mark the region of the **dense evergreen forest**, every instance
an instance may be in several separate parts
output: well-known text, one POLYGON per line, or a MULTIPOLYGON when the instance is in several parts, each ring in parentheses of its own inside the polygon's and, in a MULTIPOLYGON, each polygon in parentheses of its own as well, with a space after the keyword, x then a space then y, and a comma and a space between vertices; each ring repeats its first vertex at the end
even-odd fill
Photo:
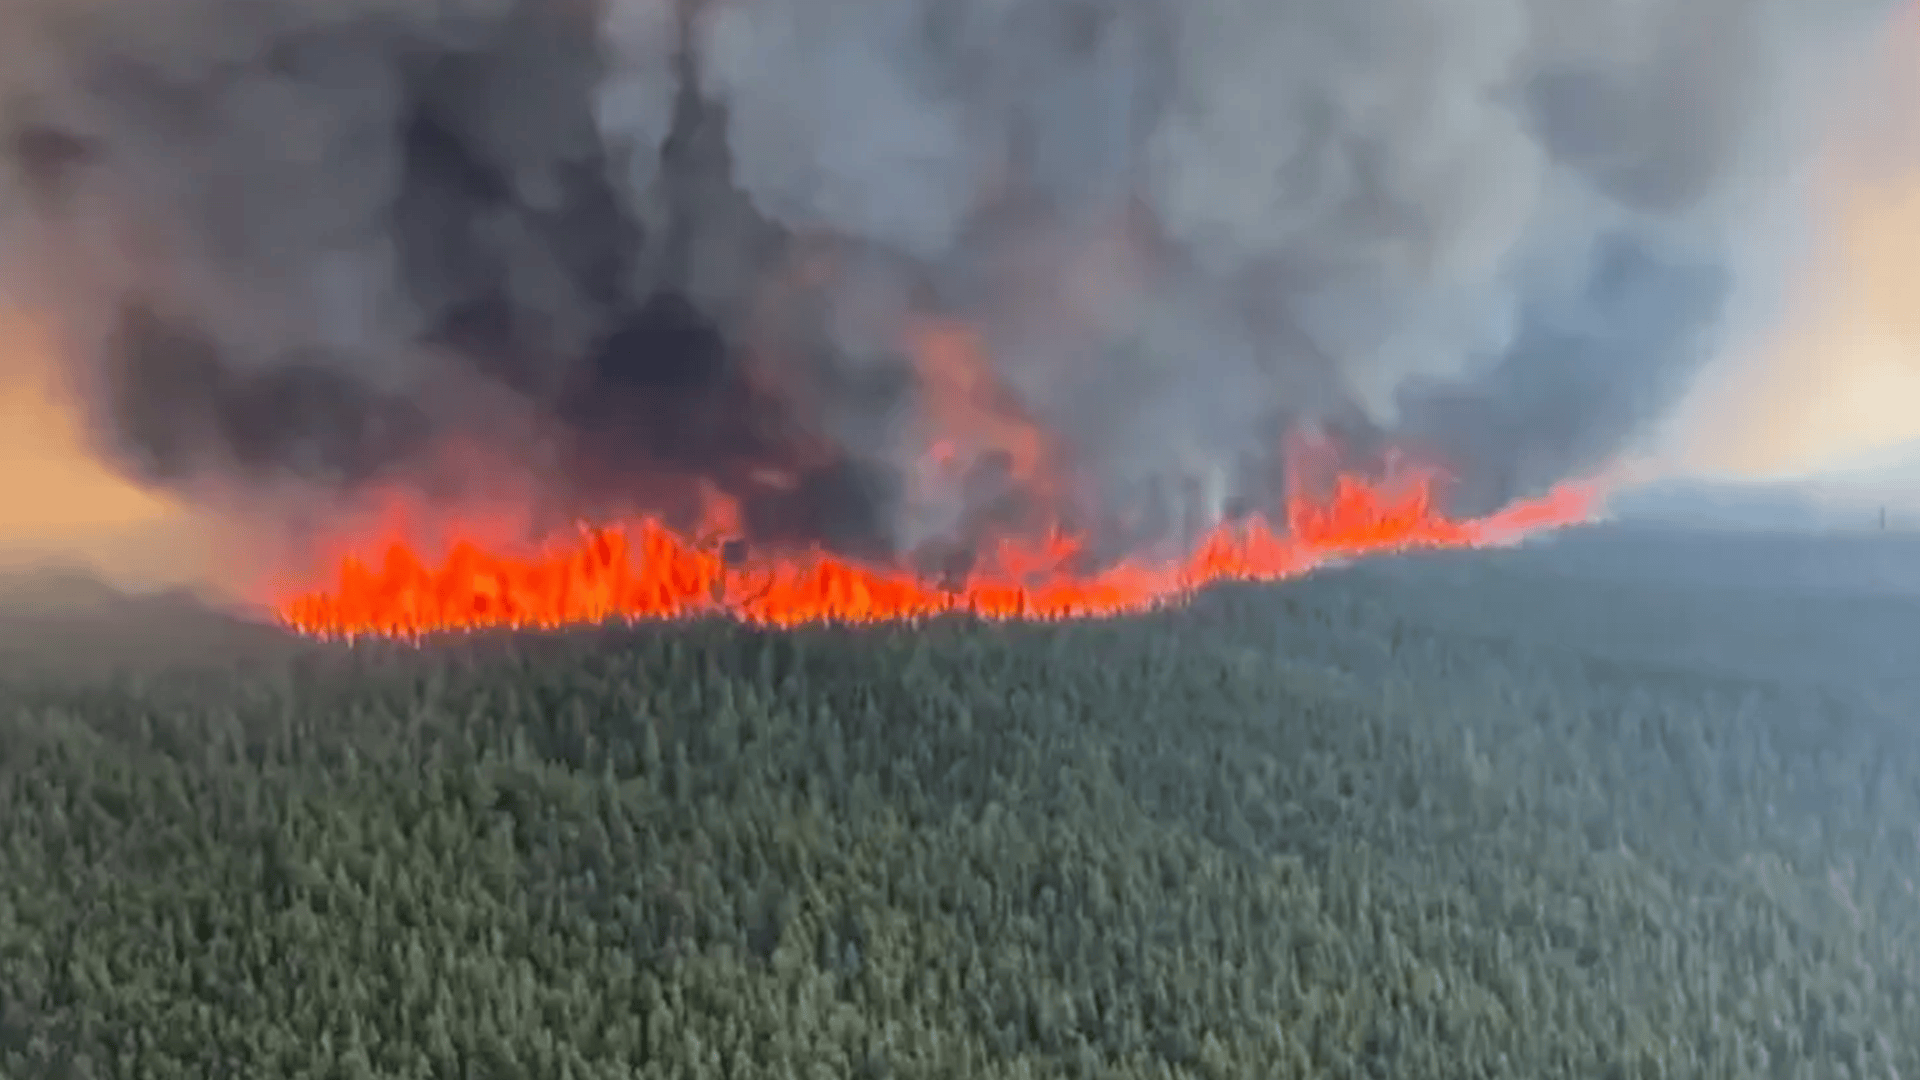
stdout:
MULTIPOLYGON (((1269 588, 1218 589, 1183 609, 1109 623, 760 630, 714 622, 402 645, 308 646, 76 679, 14 666, 0 687, 0 1077, 324 1078, 1435 1077, 1887 1077, 1920 1075, 1920 768, 1872 696, 1750 672, 1675 665, 1449 616, 1444 582, 1411 604, 1405 575, 1383 568, 1269 588)), ((1608 590, 1508 579, 1509 605, 1552 612, 1608 590)))

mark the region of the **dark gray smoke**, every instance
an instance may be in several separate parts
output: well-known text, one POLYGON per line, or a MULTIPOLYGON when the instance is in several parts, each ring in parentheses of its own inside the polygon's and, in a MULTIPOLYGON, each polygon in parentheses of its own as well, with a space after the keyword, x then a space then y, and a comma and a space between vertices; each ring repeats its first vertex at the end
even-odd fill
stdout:
POLYGON ((1215 507, 1288 424, 1315 419, 1357 434, 1409 438, 1453 463, 1470 502, 1489 504, 1605 462, 1662 413, 1713 347, 1714 328, 1784 162, 1800 148, 1824 73, 1878 14, 1801 0, 231 0, 0 0, 0 110, 10 147, 0 221, 7 287, 56 328, 108 449, 141 477, 174 487, 360 484, 406 470, 452 441, 480 441, 584 499, 672 500, 651 478, 698 475, 748 498, 749 511, 814 539, 918 538, 952 517, 915 492, 920 384, 904 344, 916 325, 963 323, 979 335, 1013 411, 1055 433, 1079 474, 1110 493, 1184 477, 1215 507))

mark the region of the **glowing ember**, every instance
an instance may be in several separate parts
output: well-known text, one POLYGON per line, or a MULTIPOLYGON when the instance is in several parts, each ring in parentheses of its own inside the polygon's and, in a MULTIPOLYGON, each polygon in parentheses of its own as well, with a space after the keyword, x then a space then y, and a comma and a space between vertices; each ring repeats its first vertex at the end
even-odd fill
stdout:
POLYGON ((1587 521, 1596 509, 1597 490, 1572 484, 1480 519, 1454 520, 1436 510, 1429 480, 1388 487, 1341 476, 1325 499, 1297 498, 1287 507, 1284 530, 1257 518, 1213 530, 1187 558, 1160 563, 1123 562, 1091 574, 1074 569, 1083 548, 1076 538, 1059 534, 1037 542, 1004 541, 982 554, 964 580, 938 583, 906 571, 869 566, 818 553, 794 557, 754 556, 732 565, 720 543, 684 538, 652 520, 586 530, 568 544, 525 557, 497 554, 471 541, 456 542, 435 566, 405 543, 393 543, 377 565, 344 556, 331 588, 278 603, 278 617, 300 632, 322 636, 398 636, 493 627, 535 627, 719 615, 767 625, 911 620, 955 612, 999 619, 1055 619, 1122 614, 1177 602, 1212 582, 1277 580, 1302 574, 1332 560, 1411 549, 1476 547, 1511 543, 1528 534, 1587 521))

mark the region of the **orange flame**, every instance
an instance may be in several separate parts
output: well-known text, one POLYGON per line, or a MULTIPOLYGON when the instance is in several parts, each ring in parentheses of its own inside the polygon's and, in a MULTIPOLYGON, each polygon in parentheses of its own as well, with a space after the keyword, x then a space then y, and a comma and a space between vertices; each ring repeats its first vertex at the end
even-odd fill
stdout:
POLYGON ((652 519, 582 529, 577 537, 529 556, 504 555, 462 538, 434 565, 406 542, 392 542, 375 566, 351 555, 340 557, 335 581, 323 591, 288 597, 275 606, 280 620, 302 633, 325 637, 387 636, 409 638, 436 632, 490 628, 531 628, 722 615, 761 625, 917 620, 956 612, 994 619, 1048 620, 1132 613, 1182 601, 1202 587, 1221 581, 1268 581, 1298 576, 1335 560, 1414 549, 1477 547, 1512 543, 1529 534, 1591 520, 1601 492, 1593 485, 1569 484, 1486 517, 1457 521, 1436 509, 1431 477, 1391 486, 1341 475, 1325 498, 1296 494, 1286 508, 1284 529, 1257 518, 1216 528, 1183 560, 1127 561, 1091 573, 1077 569, 1083 543, 1059 530, 1041 541, 1004 540, 983 553, 973 570, 958 582, 938 583, 910 571, 867 565, 817 552, 796 557, 754 556, 733 563, 722 543, 685 538, 652 519))
POLYGON ((919 377, 923 413, 939 463, 947 467, 962 466, 976 455, 994 450, 1007 455, 1013 478, 1023 483, 1037 482, 1050 467, 1048 440, 1037 424, 1028 419, 996 380, 977 332, 962 323, 926 321, 909 329, 909 349, 919 377))

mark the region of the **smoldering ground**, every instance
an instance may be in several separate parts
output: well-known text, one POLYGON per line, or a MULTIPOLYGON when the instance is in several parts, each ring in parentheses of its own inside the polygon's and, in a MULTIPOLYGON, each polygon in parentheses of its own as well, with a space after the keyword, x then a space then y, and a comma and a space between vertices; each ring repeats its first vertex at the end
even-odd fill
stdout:
MULTIPOLYGON (((1181 0, 89 0, 8 0, 0 9, 0 95, 10 146, 0 230, 8 289, 49 324, 103 452, 145 482, 192 494, 357 488, 478 442, 573 508, 683 499, 673 480, 697 476, 739 498, 759 531, 892 546, 952 524, 916 501, 912 471, 928 452, 926 364, 911 354, 929 325, 966 327, 991 370, 961 381, 975 413, 1046 433, 1082 481, 1115 500, 1164 478, 1233 475, 1303 419, 1412 442, 1453 468, 1460 500, 1482 507, 1601 464, 1647 428, 1712 350, 1723 306, 1764 239, 1827 79, 1885 6, 1757 0, 1181 0)), ((1012 452, 990 423, 967 452, 1004 468, 1012 452)))

